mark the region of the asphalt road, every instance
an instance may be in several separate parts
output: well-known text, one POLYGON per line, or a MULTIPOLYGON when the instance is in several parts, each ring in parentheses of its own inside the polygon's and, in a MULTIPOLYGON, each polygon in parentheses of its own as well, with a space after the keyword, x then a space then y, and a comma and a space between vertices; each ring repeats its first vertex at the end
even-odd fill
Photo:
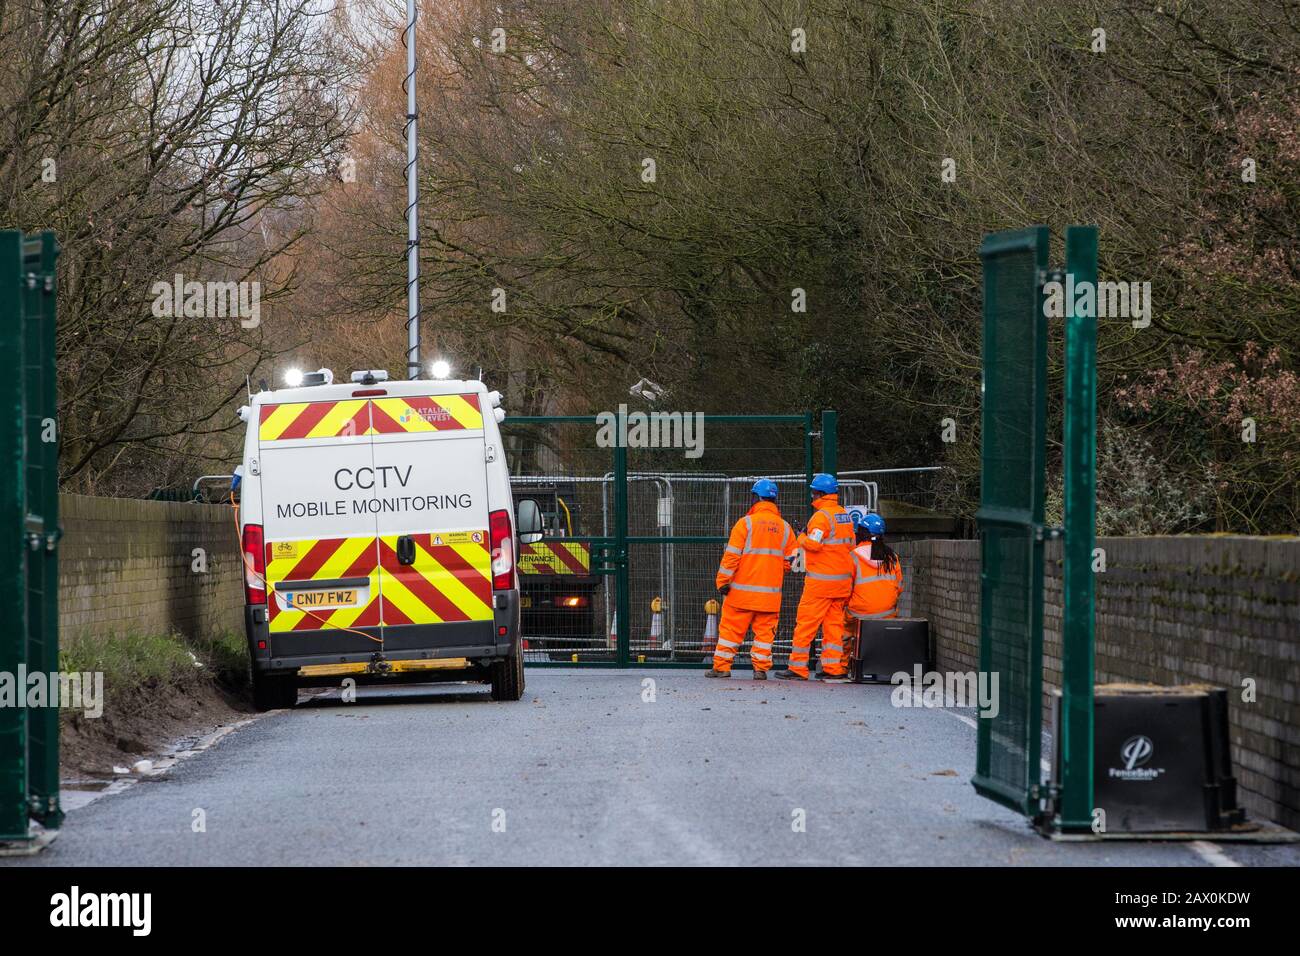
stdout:
POLYGON ((476 685, 361 690, 354 704, 330 694, 263 717, 168 771, 72 811, 54 845, 33 860, 0 860, 0 865, 766 864, 1005 865, 1300 865, 1300 847, 1152 843, 1060 844, 1039 837, 1016 815, 977 796, 970 785, 976 732, 954 712, 890 706, 890 687, 707 680, 695 671, 579 671, 529 670, 527 694, 520 703, 493 704, 476 685), (645 679, 654 680, 655 701, 643 701, 645 679), (196 808, 205 815, 206 832, 193 831, 196 808))

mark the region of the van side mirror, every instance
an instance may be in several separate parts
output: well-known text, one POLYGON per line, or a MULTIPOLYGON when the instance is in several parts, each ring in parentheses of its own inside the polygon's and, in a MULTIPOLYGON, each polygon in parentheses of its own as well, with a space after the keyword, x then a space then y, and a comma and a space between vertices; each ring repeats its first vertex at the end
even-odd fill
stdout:
POLYGON ((516 508, 516 522, 520 542, 526 544, 534 543, 543 540, 543 526, 541 510, 537 502, 532 499, 519 499, 516 508))

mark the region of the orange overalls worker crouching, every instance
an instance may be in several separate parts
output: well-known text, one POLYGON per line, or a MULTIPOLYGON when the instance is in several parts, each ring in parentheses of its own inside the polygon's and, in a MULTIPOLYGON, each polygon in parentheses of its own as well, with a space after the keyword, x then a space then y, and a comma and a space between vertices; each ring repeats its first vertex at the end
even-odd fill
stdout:
POLYGON ((869 513, 859 517, 855 515, 855 536, 859 545, 852 553, 854 573, 853 590, 846 608, 846 621, 856 635, 858 622, 865 620, 892 619, 898 616, 898 599, 903 587, 903 578, 899 556, 884 542, 885 522, 879 514, 869 513))
POLYGON ((825 473, 814 476, 810 485, 814 513, 797 541, 805 556, 805 583, 798 609, 788 669, 776 673, 778 679, 809 680, 809 657, 811 645, 819 630, 822 634, 821 669, 816 676, 821 679, 844 679, 848 670, 843 641, 845 607, 852 591, 853 564, 852 551, 856 543, 851 515, 839 504, 837 480, 825 473))
POLYGON ((705 673, 708 678, 729 678, 732 664, 751 626, 754 636, 750 655, 754 679, 764 680, 772 665, 772 648, 779 615, 783 576, 797 550, 793 530, 781 516, 775 502, 778 492, 775 482, 761 478, 751 487, 755 502, 747 514, 734 525, 717 573, 716 586, 725 595, 712 668, 705 673))

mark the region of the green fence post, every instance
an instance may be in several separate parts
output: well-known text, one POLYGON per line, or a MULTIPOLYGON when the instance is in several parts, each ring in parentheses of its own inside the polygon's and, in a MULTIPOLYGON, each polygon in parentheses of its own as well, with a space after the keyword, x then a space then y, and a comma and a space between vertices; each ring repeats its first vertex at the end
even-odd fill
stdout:
MULTIPOLYGON (((28 642, 27 663, 29 672, 51 674, 59 671, 57 546, 59 538, 58 501, 55 340, 56 324, 56 261, 59 249, 53 232, 47 231, 25 241, 24 284, 24 321, 27 463, 27 509, 32 532, 38 534, 28 553, 28 642)), ((52 684, 46 706, 31 709, 28 717, 29 803, 31 815, 49 829, 59 828, 63 818, 59 801, 59 684, 52 684)))
MULTIPOLYGON (((25 602, 26 509, 25 504, 23 383, 21 374, 0 376, 0 460, 4 463, 0 482, 0 588, 8 609, 6 625, 0 628, 0 673, 17 683, 18 670, 24 665, 27 640, 25 602)), ((0 840, 29 840, 27 792, 27 709, 20 706, 0 706, 0 840)), ((15 230, 0 231, 0 355, 23 356, 22 288, 22 233, 15 230)))
POLYGON ((815 471, 814 454, 814 417, 812 412, 806 412, 804 416, 804 445, 806 480, 805 495, 807 494, 815 471))
MULTIPOLYGON (((1063 829, 1086 829, 1092 825, 1094 772, 1093 704, 1094 684, 1094 577, 1092 566, 1095 541, 1096 375, 1096 308, 1090 314, 1076 315, 1073 302, 1067 301, 1065 340, 1063 610, 1061 727, 1056 728, 1061 755, 1061 794, 1059 826, 1063 829)), ((1066 230, 1066 274, 1072 275, 1076 286, 1084 282, 1096 284, 1098 240, 1096 226, 1072 226, 1066 230)))
POLYGON ((616 665, 624 668, 630 665, 630 601, 629 572, 630 562, 628 538, 628 489, 627 450, 625 438, 627 431, 625 412, 621 407, 617 414, 617 436, 614 449, 614 545, 616 568, 616 665))
POLYGON ((822 454, 822 471, 833 476, 837 474, 838 460, 837 433, 838 421, 838 412, 833 410, 824 410, 822 414, 822 431, 823 435, 822 454))

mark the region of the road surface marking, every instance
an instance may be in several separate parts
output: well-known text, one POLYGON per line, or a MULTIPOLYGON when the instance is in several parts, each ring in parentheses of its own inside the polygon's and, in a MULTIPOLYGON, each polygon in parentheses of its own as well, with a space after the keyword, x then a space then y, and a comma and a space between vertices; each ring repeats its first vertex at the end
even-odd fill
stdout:
POLYGON ((1212 866, 1219 867, 1242 867, 1241 863, 1228 857, 1220 847, 1213 843, 1201 840, 1197 840, 1190 843, 1190 847, 1200 856, 1212 866))

